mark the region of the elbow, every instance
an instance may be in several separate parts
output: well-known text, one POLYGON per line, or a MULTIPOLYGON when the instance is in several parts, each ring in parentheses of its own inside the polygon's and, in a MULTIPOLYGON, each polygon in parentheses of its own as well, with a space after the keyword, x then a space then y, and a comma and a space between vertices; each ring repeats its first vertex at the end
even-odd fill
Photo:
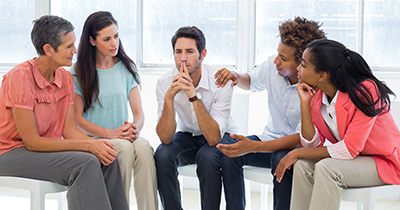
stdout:
POLYGON ((168 144, 172 143, 173 138, 170 138, 159 136, 160 140, 162 144, 168 144))
POLYGON ((213 137, 215 138, 206 138, 209 146, 215 146, 220 142, 221 138, 217 137, 213 137))

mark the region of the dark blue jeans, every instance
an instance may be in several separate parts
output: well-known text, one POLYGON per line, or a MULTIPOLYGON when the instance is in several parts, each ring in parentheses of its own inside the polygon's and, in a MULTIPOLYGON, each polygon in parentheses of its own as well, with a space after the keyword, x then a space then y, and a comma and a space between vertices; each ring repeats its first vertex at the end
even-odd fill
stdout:
MULTIPOLYGON (((276 168, 280 161, 290 150, 283 150, 272 153, 251 153, 235 158, 230 158, 225 155, 221 156, 222 177, 224 186, 225 198, 226 196, 227 209, 232 210, 240 209, 241 210, 245 209, 245 192, 244 187, 243 166, 246 165, 270 168, 273 176, 276 168)), ((273 205, 275 210, 290 210, 290 204, 293 170, 292 168, 286 171, 281 182, 279 184, 274 177, 273 183, 274 185, 273 191, 274 199, 273 205)), ((256 136, 249 136, 247 137, 252 140, 259 141, 261 140, 256 136)))
MULTIPOLYGON (((161 202, 165 210, 177 210, 182 209, 180 189, 179 184, 177 167, 184 166, 190 164, 197 164, 197 174, 200 183, 201 201, 202 209, 219 209, 222 188, 220 158, 223 154, 214 146, 209 146, 204 136, 192 136, 192 134, 187 132, 177 132, 171 144, 160 144, 155 153, 155 161, 157 172, 157 176, 158 188, 161 202)), ((236 142, 226 133, 219 143, 230 144, 236 142)))

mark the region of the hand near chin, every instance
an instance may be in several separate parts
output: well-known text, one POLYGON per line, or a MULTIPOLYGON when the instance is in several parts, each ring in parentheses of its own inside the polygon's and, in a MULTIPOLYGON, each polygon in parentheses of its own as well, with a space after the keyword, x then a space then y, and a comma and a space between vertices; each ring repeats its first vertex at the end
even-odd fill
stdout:
POLYGON ((309 102, 311 99, 315 94, 317 90, 314 86, 311 86, 306 83, 300 83, 297 87, 298 94, 299 96, 301 101, 309 102))

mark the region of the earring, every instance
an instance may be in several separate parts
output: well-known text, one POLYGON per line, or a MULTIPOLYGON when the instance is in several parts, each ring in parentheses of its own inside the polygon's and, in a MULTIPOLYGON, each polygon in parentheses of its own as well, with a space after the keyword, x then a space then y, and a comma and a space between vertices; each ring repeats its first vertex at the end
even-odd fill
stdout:
POLYGON ((321 79, 319 79, 319 82, 321 82, 321 79))

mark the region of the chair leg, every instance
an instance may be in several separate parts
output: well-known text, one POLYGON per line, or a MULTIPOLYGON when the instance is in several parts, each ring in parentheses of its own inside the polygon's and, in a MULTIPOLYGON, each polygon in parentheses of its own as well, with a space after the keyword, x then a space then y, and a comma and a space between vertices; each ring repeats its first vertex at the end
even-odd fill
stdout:
POLYGON ((245 192, 246 204, 246 208, 244 209, 249 210, 253 209, 252 208, 251 201, 251 181, 250 181, 246 179, 245 180, 245 192))
POLYGON ((62 193, 59 193, 58 209, 59 210, 64 210, 65 200, 65 192, 60 192, 62 193))
POLYGON ((31 191, 30 193, 31 199, 30 197, 31 203, 31 210, 45 210, 45 194, 39 190, 35 191, 31 191))

